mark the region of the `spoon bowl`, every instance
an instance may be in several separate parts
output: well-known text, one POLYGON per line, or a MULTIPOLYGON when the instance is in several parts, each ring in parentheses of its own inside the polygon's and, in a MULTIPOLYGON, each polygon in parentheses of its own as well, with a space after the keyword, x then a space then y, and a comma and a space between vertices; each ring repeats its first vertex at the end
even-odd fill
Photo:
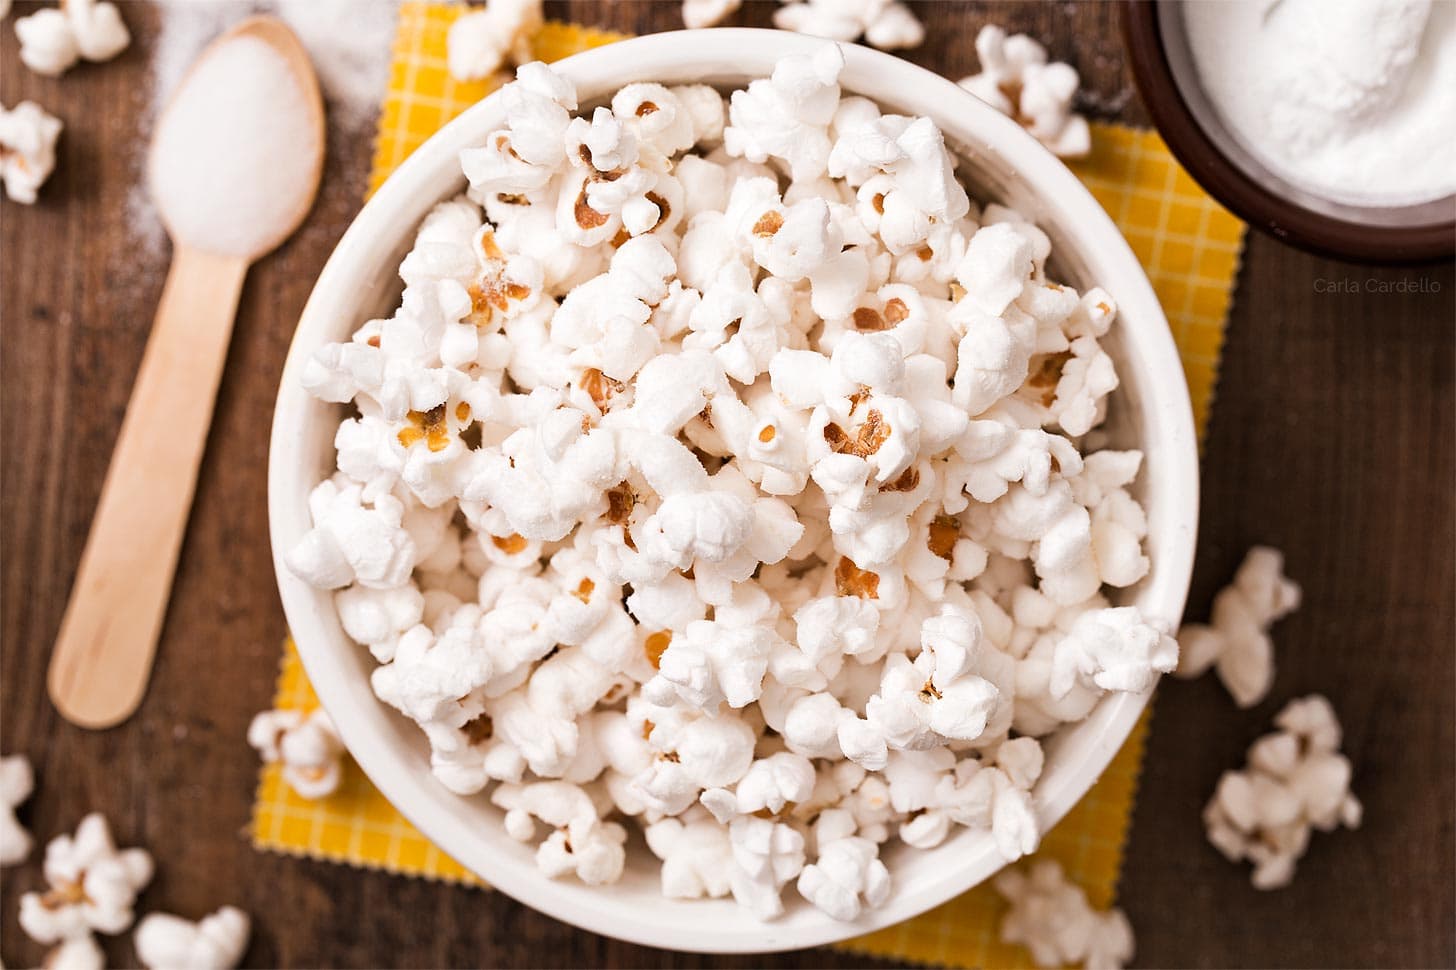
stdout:
POLYGON ((275 248, 295 230, 311 208, 321 178, 324 155, 324 105, 316 75, 306 50, 292 30, 274 16, 255 16, 242 21, 208 45, 186 73, 157 120, 148 157, 148 183, 162 221, 174 243, 256 259, 275 248), (258 169, 259 183, 280 187, 281 192, 222 196, 219 187, 195 178, 197 162, 226 180, 231 166, 240 167, 252 161, 258 169), (269 120, 286 121, 290 112, 279 109, 283 98, 293 98, 301 110, 293 125, 270 132, 287 150, 269 154, 266 145, 232 145, 237 140, 236 125, 257 125, 260 106, 269 120), (204 227, 197 226, 198 210, 224 214, 248 227, 226 238, 217 218, 204 227), (220 82, 234 77, 247 82, 219 97, 220 82))

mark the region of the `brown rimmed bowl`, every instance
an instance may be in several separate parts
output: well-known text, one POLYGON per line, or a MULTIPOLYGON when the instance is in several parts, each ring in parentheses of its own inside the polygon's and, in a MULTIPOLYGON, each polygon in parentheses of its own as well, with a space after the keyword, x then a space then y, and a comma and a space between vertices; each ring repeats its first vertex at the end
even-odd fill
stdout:
POLYGON ((1407 264, 1451 258, 1456 252, 1456 195, 1408 206, 1356 206, 1332 201, 1309 193, 1276 176, 1241 148, 1226 129, 1201 87, 1183 28, 1181 5, 1169 0, 1125 0, 1122 13, 1125 44, 1135 83, 1153 121, 1172 153, 1204 189, 1252 226, 1281 241, 1318 254, 1364 263, 1407 264))

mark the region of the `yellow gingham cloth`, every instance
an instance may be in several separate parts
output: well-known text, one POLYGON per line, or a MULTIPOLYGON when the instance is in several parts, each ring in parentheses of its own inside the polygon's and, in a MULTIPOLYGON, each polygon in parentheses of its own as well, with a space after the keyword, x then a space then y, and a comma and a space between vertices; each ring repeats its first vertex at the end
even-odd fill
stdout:
MULTIPOLYGON (((1109 125, 1094 125, 1093 154, 1072 167, 1116 221, 1143 264, 1164 307, 1180 349, 1200 433, 1207 415, 1245 226, 1205 194, 1174 161, 1156 133, 1109 125)), ((275 765, 262 769, 250 833, 257 848, 473 885, 482 883, 412 828, 350 761, 339 790, 324 801, 307 801, 292 793, 275 765)), ((494 89, 495 81, 460 83, 445 68, 446 32, 462 6, 411 2, 401 6, 389 87, 383 105, 370 188, 375 189, 404 158, 447 121, 494 89)), ((1096 907, 1113 904, 1148 725, 1146 714, 1096 786, 1043 841, 1040 853, 1061 861, 1069 877, 1084 887, 1096 907)), ((893 959, 957 966, 1031 967, 1026 950, 998 943, 996 929, 1005 906, 990 886, 981 886, 927 914, 843 944, 845 948, 893 959)), ((548 23, 535 40, 536 57, 550 61, 623 37, 568 24, 548 23)), ((318 704, 291 641, 285 647, 275 707, 308 710, 318 704)))

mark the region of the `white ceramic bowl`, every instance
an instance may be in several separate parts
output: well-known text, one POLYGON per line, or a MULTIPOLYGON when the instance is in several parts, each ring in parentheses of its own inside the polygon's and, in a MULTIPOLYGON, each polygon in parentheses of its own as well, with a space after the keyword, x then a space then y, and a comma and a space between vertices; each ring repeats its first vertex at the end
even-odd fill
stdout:
MULTIPOLYGON (((532 864, 533 849, 509 839, 486 796, 458 797, 433 780, 423 733, 373 695, 368 678, 375 661, 343 633, 329 593, 310 588, 287 569, 282 558, 309 527, 306 495, 334 467, 331 443, 341 412, 306 395, 299 380, 306 358, 325 342, 345 339, 360 323, 397 305, 397 267, 428 209, 464 188, 456 156, 504 121, 498 98, 487 98, 440 131, 409 158, 366 205, 326 264, 301 318, 284 370, 272 430, 268 495, 275 563, 284 609, 310 679, 357 762, 388 799, 441 849, 503 892, 553 917, 602 934, 653 946, 693 951, 752 952, 797 948, 837 941, 906 919, 943 902, 987 878, 1003 865, 987 833, 961 829, 933 851, 897 848, 886 853, 895 886, 889 902, 849 925, 832 920, 786 889, 787 914, 774 923, 761 923, 730 900, 677 901, 659 895, 656 860, 634 836, 623 881, 605 889, 543 877, 532 864)), ((1136 489, 1149 514, 1151 575, 1122 598, 1172 626, 1181 615, 1191 570, 1197 519, 1197 458, 1189 398, 1170 330, 1141 267, 1112 222, 1074 176, 1020 127, 947 80, 897 58, 858 46, 845 46, 844 90, 872 97, 888 110, 934 118, 963 162, 961 173, 976 198, 1006 202, 1033 217, 1052 236, 1055 277, 1083 289, 1095 283, 1110 291, 1121 310, 1106 344, 1122 375, 1107 424, 1114 445, 1143 448, 1147 458, 1136 489)), ((786 55, 809 52, 824 42, 781 31, 722 29, 651 35, 582 53, 556 65, 576 85, 584 108, 632 81, 706 82, 728 89, 765 75, 786 55)), ((1090 717, 1049 742, 1046 769, 1035 793, 1040 823, 1049 829, 1086 793, 1130 732, 1148 696, 1117 694, 1106 697, 1090 717)))

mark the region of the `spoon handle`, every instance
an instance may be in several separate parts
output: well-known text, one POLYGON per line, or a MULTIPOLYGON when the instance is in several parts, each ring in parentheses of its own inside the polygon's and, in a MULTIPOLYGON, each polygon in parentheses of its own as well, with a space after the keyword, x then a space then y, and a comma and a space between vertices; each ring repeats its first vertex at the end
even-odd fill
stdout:
POLYGON ((178 246, 173 259, 54 648, 48 675, 49 694, 64 718, 80 726, 99 729, 114 726, 129 717, 144 696, 189 513, 241 289, 249 261, 178 246))

